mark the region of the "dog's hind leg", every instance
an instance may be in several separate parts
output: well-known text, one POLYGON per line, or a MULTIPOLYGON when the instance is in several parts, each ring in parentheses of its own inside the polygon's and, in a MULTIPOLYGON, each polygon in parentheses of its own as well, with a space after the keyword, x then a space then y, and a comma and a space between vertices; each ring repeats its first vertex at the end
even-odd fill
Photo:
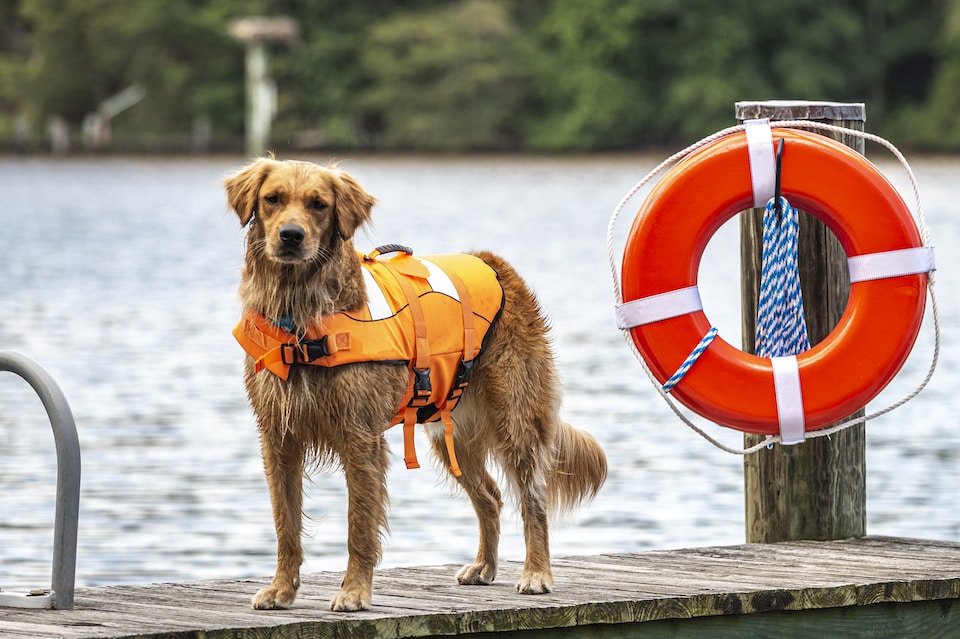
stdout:
MULTIPOLYGON (((500 534, 500 518, 502 507, 500 491, 490 474, 482 469, 478 480, 464 474, 460 479, 460 483, 468 494, 477 515, 479 528, 479 543, 475 561, 462 567, 455 577, 460 585, 490 585, 494 580, 497 573, 499 540, 500 534)), ((461 461, 461 471, 463 466, 461 461)))
MULTIPOLYGON (((552 475, 555 463, 553 454, 559 422, 557 404, 551 394, 528 392, 519 384, 506 384, 497 389, 491 386, 477 384, 485 391, 482 397, 463 397, 473 405, 479 404, 489 408, 478 421, 492 449, 494 458, 501 467, 519 503, 522 517, 526 554, 517 589, 522 594, 540 594, 553 591, 553 579, 550 560, 548 514, 549 502, 548 478, 552 475)), ((548 368, 544 374, 530 379, 552 379, 548 368)))
POLYGON ((546 480, 546 465, 550 463, 549 458, 545 453, 542 442, 536 441, 525 447, 521 444, 508 453, 513 456, 512 465, 508 465, 507 460, 501 458, 505 471, 512 479, 519 498, 523 523, 526 554, 523 569, 516 587, 519 592, 525 594, 539 594, 551 592, 553 588, 553 579, 550 558, 546 480))
POLYGON ((294 603, 300 583, 300 568, 303 558, 301 535, 302 529, 302 487, 304 464, 302 445, 289 435, 285 437, 272 433, 262 433, 261 442, 265 471, 272 503, 277 537, 277 567, 272 583, 254 596, 252 603, 255 609, 287 609, 294 603))
POLYGON ((496 271, 504 292, 504 305, 497 324, 485 338, 487 343, 473 368, 470 384, 457 408, 467 403, 471 414, 475 416, 478 428, 510 482, 520 503, 526 547, 526 559, 517 588, 521 593, 535 594, 550 592, 553 586, 549 547, 548 510, 549 499, 548 478, 552 476, 556 464, 554 455, 559 421, 561 389, 548 338, 548 326, 533 293, 516 272, 505 260, 489 253, 478 253, 480 257, 496 271))
MULTIPOLYGON (((499 488, 486 469, 487 449, 482 442, 473 440, 467 441, 459 437, 455 442, 461 474, 457 479, 459 485, 469 497, 476 513, 479 529, 479 545, 474 562, 463 566, 456 575, 457 582, 462 585, 489 585, 494 581, 497 572, 500 531, 500 518, 503 505, 499 488)), ((450 461, 443 435, 443 428, 432 429, 430 440, 434 451, 445 467, 449 468, 450 461)), ((458 426, 459 432, 465 430, 458 426)))
POLYGON ((331 611, 353 611, 370 609, 373 572, 381 557, 381 535, 387 524, 387 501, 386 476, 388 464, 387 445, 381 433, 375 434, 357 431, 358 436, 346 443, 340 455, 345 475, 348 493, 348 565, 340 590, 331 603, 331 611))

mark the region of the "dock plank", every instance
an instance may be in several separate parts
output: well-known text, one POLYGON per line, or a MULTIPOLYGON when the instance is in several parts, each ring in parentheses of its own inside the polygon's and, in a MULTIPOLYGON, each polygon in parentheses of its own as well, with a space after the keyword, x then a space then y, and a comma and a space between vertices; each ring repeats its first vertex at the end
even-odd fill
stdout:
POLYGON ((110 639, 129 637, 161 639, 199 637, 285 638, 290 637, 416 637, 474 634, 478 639, 508 633, 535 638, 539 636, 627 636, 642 626, 645 636, 684 636, 682 628, 692 631, 723 620, 731 630, 755 622, 758 628, 769 628, 790 619, 790 627, 819 627, 807 618, 814 614, 865 630, 862 636, 887 636, 867 629, 888 627, 878 620, 896 619, 905 628, 922 628, 930 636, 951 636, 960 629, 960 607, 952 608, 960 597, 960 543, 871 537, 829 542, 789 542, 559 558, 554 561, 556 592, 539 596, 519 596, 513 587, 522 566, 515 561, 502 564, 496 584, 484 587, 457 587, 454 565, 393 568, 376 572, 373 611, 346 614, 329 612, 329 601, 339 587, 340 573, 305 574, 297 604, 288 611, 254 611, 249 598, 270 579, 206 580, 188 583, 77 588, 74 611, 0 609, 0 637, 21 638, 110 639), (902 614, 910 604, 923 618, 902 614), (849 616, 861 613, 858 627, 849 616), (803 623, 790 616, 804 612, 803 623))

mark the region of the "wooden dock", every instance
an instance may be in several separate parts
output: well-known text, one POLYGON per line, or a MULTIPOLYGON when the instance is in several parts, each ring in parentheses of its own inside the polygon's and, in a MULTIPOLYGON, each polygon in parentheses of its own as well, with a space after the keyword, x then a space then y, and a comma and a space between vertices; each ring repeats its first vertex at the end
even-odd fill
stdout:
POLYGON ((287 611, 254 611, 249 606, 250 596, 269 580, 208 580, 182 584, 77 588, 75 610, 29 610, 0 608, 0 635, 3 639, 56 637, 69 639, 134 637, 165 638, 386 638, 472 635, 477 639, 512 636, 534 638, 611 637, 922 637, 929 639, 960 637, 960 543, 871 537, 831 542, 789 542, 563 558, 555 559, 556 592, 544 596, 520 596, 512 588, 521 566, 513 561, 502 566, 497 582, 491 586, 461 587, 454 583, 455 566, 406 567, 379 571, 375 577, 373 611, 358 613, 331 613, 327 607, 342 578, 337 572, 306 575, 295 607, 287 611))

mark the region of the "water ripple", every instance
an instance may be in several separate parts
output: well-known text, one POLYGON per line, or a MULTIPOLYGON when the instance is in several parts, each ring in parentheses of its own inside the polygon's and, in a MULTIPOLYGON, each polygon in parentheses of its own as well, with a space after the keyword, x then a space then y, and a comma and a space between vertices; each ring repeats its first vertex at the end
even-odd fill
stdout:
MULTIPOLYGON (((61 385, 74 410, 84 453, 77 581, 86 585, 271 575, 275 538, 254 424, 240 384, 240 352, 229 334, 239 310, 235 291, 240 269, 242 234, 224 201, 219 182, 237 163, 220 160, 0 160, 0 188, 6 195, 0 249, 5 274, 0 280, 0 347, 24 352, 47 368, 61 385)), ((550 315, 565 391, 564 416, 597 436, 609 455, 610 477, 600 496, 568 521, 553 526, 554 556, 743 542, 742 459, 718 451, 677 422, 648 382, 613 325, 611 292, 604 242, 607 218, 621 196, 659 157, 555 158, 362 158, 344 164, 380 199, 374 228, 359 237, 361 247, 400 241, 423 253, 492 247, 518 266, 550 315)), ((928 218, 937 239, 943 318, 943 363, 928 391, 915 402, 868 427, 868 532, 945 539, 960 539, 956 486, 960 486, 960 437, 955 422, 960 303, 948 274, 959 272, 960 215, 952 193, 957 162, 929 160, 915 166, 926 196, 928 218)), ((49 583, 55 473, 52 436, 40 403, 20 379, 0 375, 0 587, 30 588, 49 583)), ((467 501, 449 491, 434 468, 405 472, 395 452, 391 476, 391 528, 383 565, 462 562, 473 557, 477 526, 467 501)), ((305 570, 344 569, 346 510, 342 477, 335 471, 316 475, 308 488, 305 570)), ((709 246, 701 276, 706 311, 730 343, 739 342, 736 229, 724 228, 709 246)), ((922 376, 930 350, 928 321, 914 355, 890 393, 901 394, 922 376)), ((523 558, 522 528, 515 513, 504 515, 503 558, 523 558)), ((710 433, 736 447, 740 434, 717 428, 710 433)), ((388 433, 393 451, 403 450, 399 432, 388 433)))

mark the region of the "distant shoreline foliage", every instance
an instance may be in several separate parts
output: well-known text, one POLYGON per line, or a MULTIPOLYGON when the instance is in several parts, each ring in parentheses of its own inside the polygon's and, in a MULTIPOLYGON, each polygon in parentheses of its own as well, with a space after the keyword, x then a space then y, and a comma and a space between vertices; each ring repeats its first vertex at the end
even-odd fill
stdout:
POLYGON ((244 131, 244 45, 230 38, 226 24, 241 15, 289 16, 299 21, 299 40, 270 46, 270 69, 277 88, 277 108, 270 145, 278 149, 437 151, 612 151, 684 143, 733 123, 733 104, 739 100, 800 99, 867 103, 868 129, 895 140, 902 147, 934 151, 960 151, 960 0, 852 0, 842 3, 802 0, 720 3, 707 0, 158 0, 0 0, 0 148, 46 149, 53 121, 77 141, 102 101, 135 84, 145 89, 145 99, 114 116, 103 148, 150 151, 242 148, 244 131))

